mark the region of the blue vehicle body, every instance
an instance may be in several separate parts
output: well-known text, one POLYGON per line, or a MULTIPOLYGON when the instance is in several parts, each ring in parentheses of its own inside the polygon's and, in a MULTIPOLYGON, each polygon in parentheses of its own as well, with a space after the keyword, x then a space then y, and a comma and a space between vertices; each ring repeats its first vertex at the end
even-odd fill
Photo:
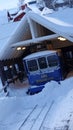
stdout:
POLYGON ((28 56, 26 56, 23 60, 26 71, 30 85, 34 86, 34 85, 38 86, 34 88, 34 87, 29 88, 29 90, 33 92, 34 93, 38 91, 42 90, 43 87, 40 86, 44 86, 45 82, 46 84, 47 82, 52 80, 59 81, 63 79, 62 67, 61 66, 60 56, 57 51, 51 51, 45 50, 47 51, 44 51, 33 53, 28 56))
POLYGON ((28 79, 30 84, 33 85, 42 85, 49 81, 53 80, 58 81, 62 80, 61 69, 60 68, 57 70, 52 71, 54 72, 46 72, 43 74, 44 73, 38 74, 34 75, 36 76, 32 75, 28 75, 28 79))
POLYGON ((29 87, 28 92, 27 90, 27 94, 34 94, 42 91, 42 89, 46 86, 42 85, 37 86, 35 87, 36 86, 29 87))

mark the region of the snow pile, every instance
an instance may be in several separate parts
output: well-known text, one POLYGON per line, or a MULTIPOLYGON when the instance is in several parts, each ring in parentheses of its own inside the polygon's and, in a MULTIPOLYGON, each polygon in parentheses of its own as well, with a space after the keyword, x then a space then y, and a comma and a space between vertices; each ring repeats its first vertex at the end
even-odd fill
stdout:
MULTIPOLYGON (((25 91, 23 93, 20 89, 16 92, 20 95, 19 96, 15 95, 16 88, 13 90, 12 87, 10 92, 9 90, 10 95, 12 90, 14 93, 14 97, 12 94, 13 97, 1 97, 0 100, 0 129, 3 130, 18 130, 22 124, 25 119, 26 121, 26 119, 31 112, 34 111, 32 115, 29 119, 25 124, 21 130, 27 128, 27 130, 31 130, 29 129, 31 125, 34 122, 33 117, 36 118, 38 112, 42 109, 44 110, 43 114, 45 114, 45 110, 47 110, 47 108, 50 104, 50 103, 53 104, 52 107, 46 116, 45 120, 44 120, 42 128, 50 129, 54 130, 54 128, 61 128, 70 127, 70 130, 72 130, 73 128, 72 124, 73 122, 73 87, 72 82, 73 84, 73 78, 69 78, 65 80, 60 82, 60 84, 54 81, 49 82, 45 84, 45 88, 40 93, 30 96, 32 95, 24 95, 26 88, 21 90, 25 91), (47 105, 46 108, 43 109, 43 107, 45 104, 47 105), (19 93, 19 91, 21 92, 22 96, 19 93), (38 105, 38 109, 37 107, 38 105), (28 124, 30 125, 27 125, 28 124)), ((40 124, 40 119, 38 116, 38 121, 40 124)), ((42 117, 43 119, 43 115, 41 115, 42 117)), ((35 126, 33 128, 37 126, 35 124, 35 126)), ((38 128, 37 130, 39 130, 38 128)))
POLYGON ((8 23, 7 12, 7 10, 2 10, 4 11, 0 11, 0 25, 3 24, 8 23))
POLYGON ((52 11, 54 12, 50 14, 50 13, 45 15, 45 18, 49 20, 49 21, 54 23, 58 25, 65 26, 72 26, 73 28, 73 24, 71 16, 72 16, 73 8, 67 8, 65 9, 61 8, 57 11, 52 11), (67 15, 66 16, 66 14, 67 14, 67 15))
MULTIPOLYGON (((49 125, 48 126, 48 128, 50 128, 52 130, 56 129, 65 130, 66 128, 70 128, 70 130, 72 130, 73 128, 72 124, 73 122, 73 87, 72 89, 73 78, 70 78, 66 80, 61 82, 61 84, 60 89, 57 89, 57 93, 54 94, 60 94, 58 95, 60 96, 56 97, 56 101, 54 106, 50 113, 51 113, 49 118, 45 121, 45 126, 49 125)), ((54 97, 55 99, 55 96, 54 97)))
POLYGON ((44 7, 43 11, 42 9, 41 15, 43 15, 53 13, 53 10, 46 7, 44 7))

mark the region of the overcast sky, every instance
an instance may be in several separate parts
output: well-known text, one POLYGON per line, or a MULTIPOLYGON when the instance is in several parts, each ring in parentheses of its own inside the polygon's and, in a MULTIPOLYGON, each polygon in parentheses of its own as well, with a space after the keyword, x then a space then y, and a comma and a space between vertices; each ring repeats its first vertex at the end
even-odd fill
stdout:
POLYGON ((18 0, 0 0, 0 10, 6 9, 10 9, 16 7, 18 2, 18 0))

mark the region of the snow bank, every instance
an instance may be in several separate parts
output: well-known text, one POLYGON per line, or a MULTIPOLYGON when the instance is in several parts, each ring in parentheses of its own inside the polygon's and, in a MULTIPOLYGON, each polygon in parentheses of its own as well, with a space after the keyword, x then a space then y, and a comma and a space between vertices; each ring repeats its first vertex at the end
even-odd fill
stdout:
MULTIPOLYGON (((72 127, 73 117, 72 115, 73 111, 73 89, 72 85, 73 81, 73 78, 70 78, 60 82, 60 84, 57 83, 59 82, 53 81, 49 82, 45 84, 45 88, 39 93, 31 96, 32 95, 23 96, 25 95, 19 96, 21 97, 16 96, 12 97, 1 97, 0 100, 0 129, 3 130, 14 130, 18 130, 19 127, 22 123, 25 118, 26 120, 26 114, 28 117, 28 115, 33 109, 37 104, 38 108, 37 110, 36 108, 36 113, 38 113, 38 111, 42 109, 45 104, 49 105, 52 101, 54 102, 53 106, 50 111, 46 116, 45 121, 43 123, 43 128, 48 128, 54 129, 55 127, 59 127, 66 126, 67 123, 68 125, 68 120, 70 120, 69 124, 70 128, 72 127)), ((29 126, 31 122, 30 120, 28 126, 27 124, 27 129, 29 129, 29 126)), ((39 118, 38 119, 39 121, 37 122, 40 122, 39 118)), ((31 119, 32 121, 32 116, 31 119)))

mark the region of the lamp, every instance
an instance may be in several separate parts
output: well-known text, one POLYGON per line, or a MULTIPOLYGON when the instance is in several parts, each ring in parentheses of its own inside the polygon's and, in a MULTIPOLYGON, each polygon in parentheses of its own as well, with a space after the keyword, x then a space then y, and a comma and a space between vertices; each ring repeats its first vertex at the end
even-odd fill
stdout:
POLYGON ((62 41, 66 41, 66 38, 62 37, 58 37, 59 40, 62 41))

